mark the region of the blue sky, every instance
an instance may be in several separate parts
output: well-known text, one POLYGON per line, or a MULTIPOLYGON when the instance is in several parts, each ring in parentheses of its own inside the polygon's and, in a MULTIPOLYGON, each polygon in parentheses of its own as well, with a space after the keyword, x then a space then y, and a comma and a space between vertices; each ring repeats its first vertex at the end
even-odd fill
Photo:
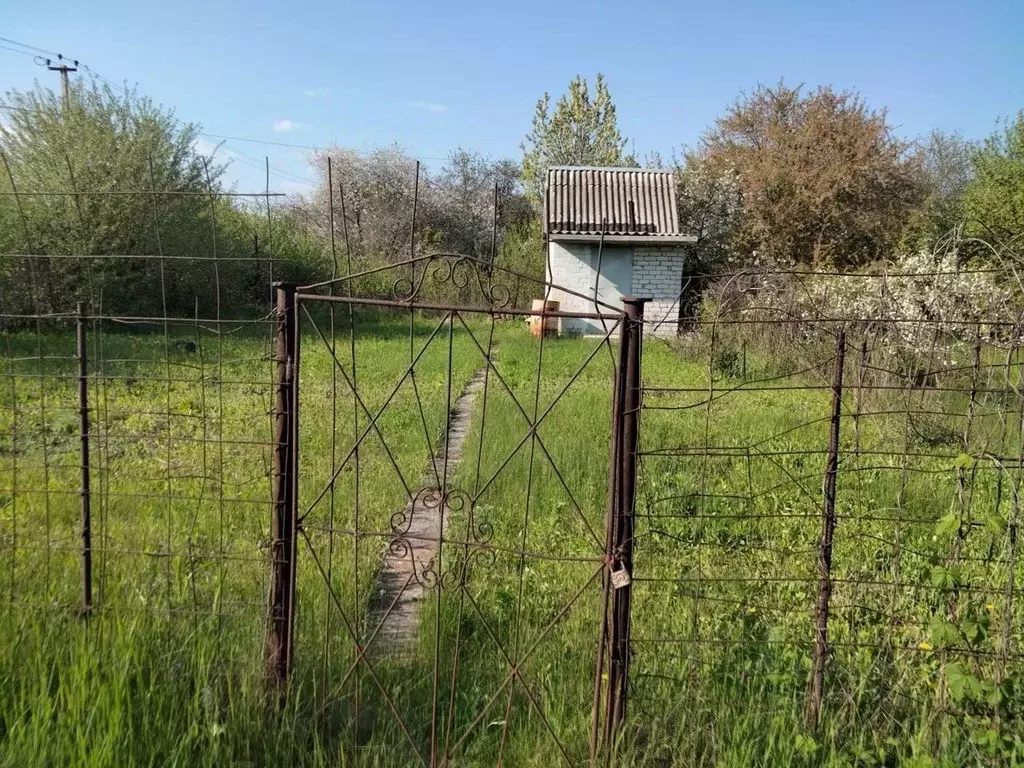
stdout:
MULTIPOLYGON (((380 0, 254 3, 183 0, 161 3, 115 0, 64 3, 0 0, 0 36, 76 57, 115 83, 127 81, 211 134, 307 145, 337 144, 365 149, 395 140, 435 167, 452 148, 472 148, 493 156, 517 156, 537 99, 546 90, 557 96, 574 75, 606 74, 623 129, 640 155, 657 150, 665 156, 697 140, 701 131, 743 90, 784 77, 788 82, 858 89, 872 107, 885 107, 900 133, 913 137, 938 126, 978 138, 991 132, 997 119, 1024 107, 1024 0, 949 2, 945 0, 822 0, 802 2, 532 2, 384 2, 380 0)), ((263 156, 273 163, 272 188, 297 192, 312 175, 301 149, 229 140, 220 155, 234 161, 227 177, 245 189, 263 189, 263 156)), ((58 76, 35 65, 31 58, 0 48, 0 87, 28 88, 36 78, 56 85, 58 76)))

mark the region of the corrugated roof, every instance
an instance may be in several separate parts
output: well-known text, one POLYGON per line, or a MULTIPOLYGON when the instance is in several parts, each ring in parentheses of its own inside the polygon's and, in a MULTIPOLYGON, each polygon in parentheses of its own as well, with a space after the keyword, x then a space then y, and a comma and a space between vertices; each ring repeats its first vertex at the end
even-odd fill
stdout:
POLYGON ((547 173, 545 206, 546 230, 550 235, 599 235, 603 232, 610 235, 680 236, 673 172, 621 168, 553 167, 547 173))

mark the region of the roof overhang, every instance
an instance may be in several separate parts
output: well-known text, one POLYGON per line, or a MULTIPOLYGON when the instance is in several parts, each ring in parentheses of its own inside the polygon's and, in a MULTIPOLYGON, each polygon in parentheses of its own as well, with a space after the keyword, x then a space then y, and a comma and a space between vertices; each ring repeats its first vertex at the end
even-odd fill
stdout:
POLYGON ((603 236, 599 234, 560 234, 555 233, 547 235, 549 240, 555 242, 602 243, 613 245, 641 245, 651 247, 673 246, 696 243, 698 239, 696 235, 619 235, 607 234, 603 236))

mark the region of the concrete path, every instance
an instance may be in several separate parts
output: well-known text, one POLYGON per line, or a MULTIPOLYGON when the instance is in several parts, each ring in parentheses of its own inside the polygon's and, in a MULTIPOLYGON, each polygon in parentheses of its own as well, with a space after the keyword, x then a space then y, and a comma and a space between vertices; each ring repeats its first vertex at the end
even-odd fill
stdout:
POLYGON ((449 414, 447 451, 443 434, 432 461, 428 463, 419 491, 397 519, 396 537, 387 551, 377 576, 366 624, 371 632, 386 614, 386 618, 373 645, 371 656, 380 658, 386 656, 412 658, 416 652, 422 603, 431 593, 430 585, 440 574, 436 560, 439 542, 443 537, 449 522, 448 508, 441 509, 439 479, 447 487, 457 468, 462 455, 477 397, 484 384, 485 368, 481 368, 472 376, 449 414))

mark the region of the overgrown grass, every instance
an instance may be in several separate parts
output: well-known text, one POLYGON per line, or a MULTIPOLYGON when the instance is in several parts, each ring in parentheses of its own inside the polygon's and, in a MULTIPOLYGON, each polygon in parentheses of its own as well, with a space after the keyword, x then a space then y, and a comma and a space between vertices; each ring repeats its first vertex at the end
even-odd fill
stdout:
MULTIPOLYGON (((262 660, 269 518, 269 327, 221 335, 197 327, 172 329, 170 336, 95 328, 90 337, 94 368, 107 374, 93 383, 97 612, 85 622, 72 611, 79 599, 76 382, 35 376, 74 374, 73 339, 63 327, 9 334, 0 393, 3 616, 0 637, 0 762, 7 765, 88 764, 408 765, 429 756, 431 736, 461 764, 549 765, 586 762, 602 604, 600 577, 607 500, 611 354, 595 340, 531 340, 519 324, 417 318, 395 317, 359 313, 353 375, 345 316, 315 316, 345 375, 307 319, 301 362, 301 507, 307 539, 300 540, 295 682, 283 711, 266 695, 262 660), (448 409, 491 345, 497 352, 451 487, 452 509, 439 570, 442 590, 427 591, 416 658, 402 661, 371 644, 369 661, 345 677, 357 656, 346 622, 365 644, 375 629, 365 618, 393 516, 417 489, 443 433, 448 409), (330 484, 349 448, 394 391, 367 440, 354 455, 330 484), (355 376, 364 405, 353 402, 345 378, 355 376), (550 408, 534 440, 527 421, 550 408), (396 385, 420 350, 413 382, 396 385)), ((732 392, 705 404, 708 394, 779 374, 778 361, 750 354, 745 371, 714 364, 705 351, 649 342, 644 351, 645 386, 696 390, 648 394, 644 413, 635 569, 631 709, 617 752, 624 765, 1012 765, 1021 763, 1019 662, 1006 658, 993 688, 1007 632, 1015 638, 1023 615, 1007 585, 1016 470, 999 471, 985 456, 1020 452, 1011 399, 988 393, 976 403, 969 445, 962 445, 965 417, 940 416, 908 429, 905 408, 966 413, 966 395, 917 390, 869 395, 853 433, 854 391, 845 400, 835 553, 831 659, 822 725, 815 731, 802 723, 818 573, 816 555, 830 394, 827 389, 732 392)), ((823 385, 812 370, 777 383, 823 385)))

